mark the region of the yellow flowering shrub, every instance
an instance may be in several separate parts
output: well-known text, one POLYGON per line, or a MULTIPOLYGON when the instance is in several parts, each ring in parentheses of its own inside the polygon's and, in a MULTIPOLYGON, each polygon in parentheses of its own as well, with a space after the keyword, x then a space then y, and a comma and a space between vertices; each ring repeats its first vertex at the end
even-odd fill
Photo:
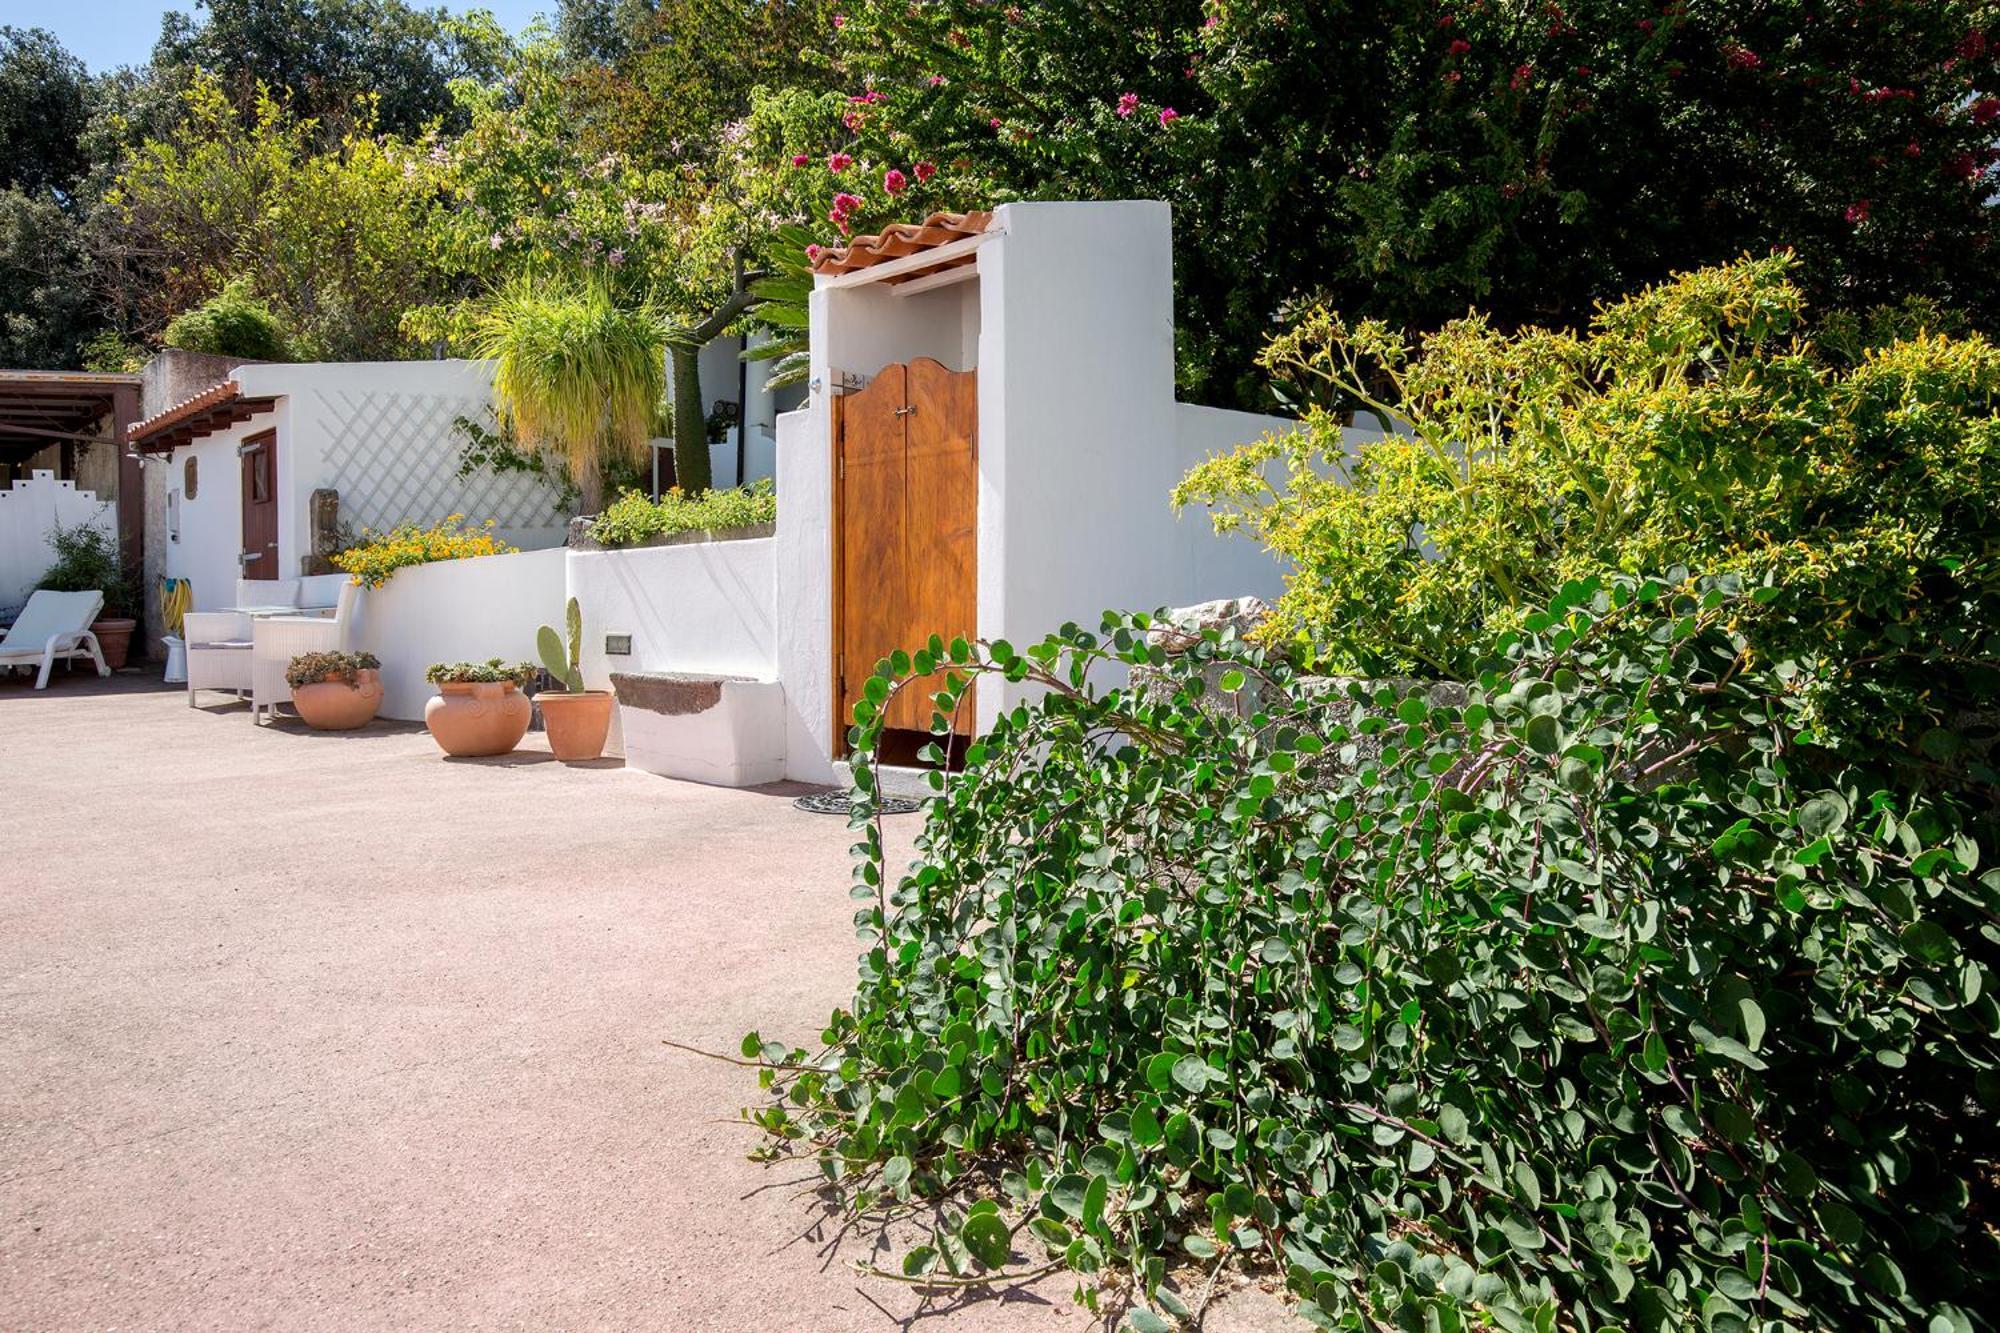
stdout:
POLYGON ((493 519, 475 527, 466 525, 463 514, 454 514, 427 528, 411 523, 403 524, 384 534, 365 529, 359 542, 331 558, 335 568, 353 575, 358 583, 370 588, 383 586, 398 569, 434 562, 516 552, 516 548, 502 541, 492 533, 493 519))
POLYGON ((1960 715, 1989 706, 2000 678, 2000 547, 2000 346, 1976 334, 1940 331, 1937 312, 1918 307, 1885 313, 1869 328, 1852 319, 1810 320, 1791 256, 1779 255, 1686 273, 1605 308, 1583 331, 1503 330, 1475 314, 1415 340, 1382 324, 1315 311, 1265 350, 1266 369, 1394 427, 1378 439, 1346 437, 1331 406, 1310 409, 1297 429, 1204 461, 1175 490, 1175 504, 1208 506, 1218 530, 1248 533, 1287 562, 1288 585, 1266 637, 1336 671, 1470 678, 1495 635, 1516 629, 1570 583, 1603 574, 1725 573, 1788 590, 1752 631, 1752 645, 1767 658, 1818 662, 1828 724, 1877 734, 1908 729, 1931 754, 1950 751, 1960 715))

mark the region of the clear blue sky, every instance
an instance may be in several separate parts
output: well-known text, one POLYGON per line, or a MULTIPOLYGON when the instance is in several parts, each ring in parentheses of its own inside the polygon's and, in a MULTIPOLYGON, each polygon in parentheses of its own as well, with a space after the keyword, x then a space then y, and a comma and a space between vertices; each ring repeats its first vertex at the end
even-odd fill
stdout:
MULTIPOLYGON (((54 33, 71 52, 83 60, 92 72, 146 62, 159 32, 161 16, 169 10, 194 11, 196 0, 0 0, 0 24, 44 28, 54 33)), ((476 9, 488 9, 510 30, 519 31, 539 12, 555 10, 555 0, 486 0, 482 4, 462 0, 415 0, 416 7, 430 8, 442 3, 446 8, 461 12, 476 9)))

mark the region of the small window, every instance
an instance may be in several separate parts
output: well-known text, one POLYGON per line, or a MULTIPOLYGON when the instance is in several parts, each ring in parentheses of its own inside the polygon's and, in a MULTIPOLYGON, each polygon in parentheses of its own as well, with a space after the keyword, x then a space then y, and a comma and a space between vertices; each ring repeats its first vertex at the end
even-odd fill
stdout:
POLYGON ((267 503, 270 499, 270 467, 271 457, 268 449, 259 449, 252 456, 252 502, 257 503, 267 503))
POLYGON ((191 454, 186 460, 184 466, 184 481, 182 492, 187 500, 192 501, 197 498, 198 488, 198 477, 197 458, 191 454))

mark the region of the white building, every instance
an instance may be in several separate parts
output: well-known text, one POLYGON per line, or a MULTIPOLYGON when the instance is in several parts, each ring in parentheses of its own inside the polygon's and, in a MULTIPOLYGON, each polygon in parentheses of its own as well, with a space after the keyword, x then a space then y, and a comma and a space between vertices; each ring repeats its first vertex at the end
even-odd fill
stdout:
POLYGON ((463 419, 490 426, 491 372, 483 362, 445 361, 238 365, 222 381, 128 428, 128 444, 148 460, 148 471, 165 467, 165 486, 148 486, 162 501, 149 518, 160 556, 147 575, 190 580, 195 610, 232 606, 237 578, 297 578, 330 549, 337 530, 349 536, 411 522, 428 525, 457 512, 474 524, 493 519, 497 536, 524 549, 561 545, 568 523, 555 488, 532 474, 476 469, 462 476, 463 419))

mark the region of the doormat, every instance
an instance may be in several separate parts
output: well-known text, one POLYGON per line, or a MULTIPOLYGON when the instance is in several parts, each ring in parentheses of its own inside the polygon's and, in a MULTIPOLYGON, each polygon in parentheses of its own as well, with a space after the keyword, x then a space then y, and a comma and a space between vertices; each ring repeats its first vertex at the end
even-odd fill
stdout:
MULTIPOLYGON (((795 808, 812 813, 847 816, 853 812, 853 802, 845 791, 829 790, 795 798, 795 808)), ((877 799, 876 806, 880 814, 889 815, 912 813, 919 809, 920 802, 909 798, 887 796, 877 799)))

